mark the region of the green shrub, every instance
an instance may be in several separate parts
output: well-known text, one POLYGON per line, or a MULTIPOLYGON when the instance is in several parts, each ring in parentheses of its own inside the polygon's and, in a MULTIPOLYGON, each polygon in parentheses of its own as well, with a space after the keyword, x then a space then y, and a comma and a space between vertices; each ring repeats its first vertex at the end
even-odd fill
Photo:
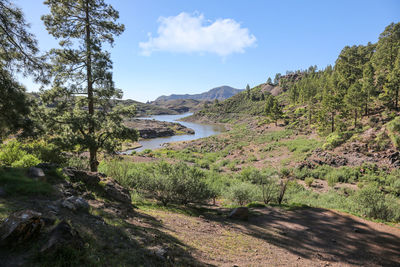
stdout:
POLYGON ((396 118, 387 124, 387 127, 389 134, 390 139, 395 147, 399 149, 400 147, 400 117, 396 117, 396 118))
POLYGON ((1 165, 10 166, 15 162, 21 159, 27 153, 22 149, 22 145, 20 142, 16 141, 10 141, 0 146, 0 163, 1 165))
POLYGON ((400 205, 399 198, 394 196, 390 194, 387 194, 385 197, 385 202, 387 209, 387 215, 386 220, 390 221, 399 222, 400 220, 400 205))
POLYGON ((344 143, 352 137, 354 133, 353 131, 346 131, 342 132, 334 132, 330 134, 326 137, 326 140, 323 146, 323 149, 332 149, 344 143))
POLYGON ((296 168, 293 170, 293 174, 296 179, 304 180, 305 178, 310 176, 311 174, 311 170, 309 168, 305 167, 301 168, 296 168))
POLYGON ((313 185, 314 179, 315 178, 310 177, 306 177, 308 178, 304 178, 306 179, 304 180, 306 185, 309 187, 311 187, 312 183, 313 185))
POLYGON ((354 210, 368 217, 376 219, 387 219, 388 215, 388 210, 385 201, 385 195, 379 190, 375 184, 370 184, 365 186, 361 189, 357 191, 353 197, 353 201, 355 205, 353 207, 354 210))
POLYGON ((205 201, 211 197, 211 193, 205 181, 205 173, 199 169, 182 163, 174 165, 162 162, 155 165, 154 172, 149 175, 148 179, 142 179, 138 185, 141 189, 145 190, 165 205, 171 202, 185 204, 205 201))
POLYGON ((65 162, 66 158, 62 152, 60 148, 53 144, 49 143, 46 142, 42 140, 36 141, 31 140, 26 144, 22 148, 30 154, 31 154, 35 156, 42 162, 61 164, 65 162))
POLYGON ((19 160, 15 161, 11 164, 12 167, 17 168, 26 168, 30 167, 35 166, 40 163, 40 160, 34 156, 29 154, 25 154, 27 155, 22 156, 19 160))
POLYGON ((68 158, 66 162, 66 165, 70 167, 74 167, 80 170, 89 170, 90 168, 89 164, 89 160, 87 157, 79 156, 72 156, 68 158))
POLYGON ((114 178, 124 186, 133 188, 146 195, 152 197, 166 205, 170 203, 186 204, 200 202, 204 201, 213 197, 213 195, 206 181, 207 175, 204 171, 196 167, 191 167, 183 163, 175 164, 170 164, 165 162, 151 163, 136 163, 125 161, 114 160, 106 162, 100 163, 99 170, 114 178))
POLYGON ((242 206, 253 201, 260 199, 259 189, 254 185, 247 182, 241 182, 235 184, 230 187, 228 193, 227 191, 228 196, 227 194, 228 199, 242 206))

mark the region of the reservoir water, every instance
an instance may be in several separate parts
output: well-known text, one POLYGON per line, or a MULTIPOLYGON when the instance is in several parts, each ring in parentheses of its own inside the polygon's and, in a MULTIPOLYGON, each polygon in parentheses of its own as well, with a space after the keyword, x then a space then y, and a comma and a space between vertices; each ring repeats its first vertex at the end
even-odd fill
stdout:
MULTIPOLYGON (((180 119, 192 115, 192 113, 184 113, 186 114, 172 115, 156 115, 148 117, 142 117, 138 119, 145 119, 162 121, 171 122, 177 122, 185 126, 194 130, 195 134, 176 135, 174 136, 165 137, 149 139, 141 140, 138 142, 143 146, 134 150, 138 152, 148 149, 154 149, 161 148, 164 143, 168 143, 182 141, 188 141, 206 137, 218 134, 224 131, 224 126, 215 125, 203 124, 191 122, 177 121, 180 119)), ((132 149, 125 152, 128 153, 132 153, 132 149)))

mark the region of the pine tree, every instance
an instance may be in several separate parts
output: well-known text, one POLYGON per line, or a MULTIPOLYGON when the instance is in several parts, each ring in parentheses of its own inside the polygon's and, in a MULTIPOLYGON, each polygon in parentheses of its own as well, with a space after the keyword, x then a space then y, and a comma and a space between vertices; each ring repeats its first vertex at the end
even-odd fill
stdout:
POLYGON ((28 118, 30 111, 30 102, 25 93, 25 88, 16 81, 14 74, 19 73, 26 75, 36 74, 33 76, 38 80, 43 77, 42 73, 43 69, 43 58, 38 56, 37 42, 33 34, 29 32, 29 25, 25 20, 24 15, 20 9, 7 0, 0 0, 0 96, 0 139, 20 129, 26 130, 31 127, 31 122, 28 118))
POLYGON ((365 104, 363 100, 365 99, 364 93, 362 90, 362 86, 359 82, 355 82, 349 89, 346 95, 345 100, 347 107, 354 112, 354 128, 358 127, 357 126, 357 119, 360 112, 363 108, 365 104))
POLYGON ((246 93, 247 99, 250 99, 250 88, 249 84, 247 84, 246 89, 246 93))
POLYGON ((383 90, 382 97, 386 99, 386 102, 398 110, 398 100, 399 90, 400 84, 392 83, 395 82, 395 73, 393 73, 394 69, 395 69, 396 61, 400 54, 399 52, 400 48, 400 23, 395 24, 391 22, 380 35, 379 40, 376 47, 376 51, 373 56, 372 59, 374 66, 377 84, 378 88, 383 90))
POLYGON ((367 63, 363 70, 362 87, 363 94, 365 98, 364 102, 365 104, 365 115, 368 116, 369 114, 369 108, 368 108, 371 98, 376 95, 376 91, 374 83, 374 70, 372 65, 369 61, 369 63, 367 63))
POLYGON ((113 45, 114 37, 121 34, 124 30, 124 26, 116 22, 119 17, 118 13, 111 5, 105 4, 103 0, 49 0, 44 3, 50 7, 50 14, 42 17, 48 32, 59 40, 60 48, 51 50, 50 54, 52 58, 52 88, 44 92, 42 98, 44 104, 55 106, 50 109, 43 109, 47 112, 43 116, 43 120, 48 128, 48 134, 56 134, 55 140, 66 149, 85 151, 89 150, 89 162, 91 171, 97 171, 98 162, 97 155, 99 151, 104 150, 110 153, 115 152, 120 146, 121 140, 126 139, 137 140, 137 132, 127 128, 123 125, 123 116, 132 116, 134 112, 134 107, 114 107, 115 99, 122 99, 122 91, 115 88, 111 73, 112 63, 109 53, 103 51, 102 46, 104 42, 113 45))

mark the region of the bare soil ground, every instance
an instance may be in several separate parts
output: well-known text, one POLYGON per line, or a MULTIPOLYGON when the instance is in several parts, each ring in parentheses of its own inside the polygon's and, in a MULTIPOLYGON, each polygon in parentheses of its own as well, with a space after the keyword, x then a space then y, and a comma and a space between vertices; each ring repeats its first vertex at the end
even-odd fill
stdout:
POLYGON ((249 221, 240 221, 228 220, 221 216, 210 214, 198 217, 189 217, 185 215, 156 210, 147 211, 148 215, 160 220, 163 226, 161 231, 176 238, 191 248, 191 255, 197 262, 217 266, 399 266, 400 260, 400 229, 383 224, 368 221, 349 215, 322 209, 313 208, 299 209, 290 211, 272 207, 253 209, 249 221))

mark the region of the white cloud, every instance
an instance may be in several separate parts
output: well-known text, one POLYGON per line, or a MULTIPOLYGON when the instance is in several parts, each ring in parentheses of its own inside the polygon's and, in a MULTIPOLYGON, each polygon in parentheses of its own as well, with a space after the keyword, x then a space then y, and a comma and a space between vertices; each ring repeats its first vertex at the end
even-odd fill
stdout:
POLYGON ((148 42, 140 42, 139 46, 142 50, 142 54, 148 56, 157 51, 162 51, 188 53, 195 52, 202 53, 206 52, 213 53, 223 57, 227 56, 233 53, 243 53, 246 47, 254 45, 256 41, 256 37, 248 32, 248 28, 242 28, 239 23, 232 19, 218 19, 212 23, 205 20, 203 14, 190 14, 183 12, 176 16, 166 17, 160 17, 158 21, 160 24, 157 31, 158 36, 153 38, 150 32, 148 42))

